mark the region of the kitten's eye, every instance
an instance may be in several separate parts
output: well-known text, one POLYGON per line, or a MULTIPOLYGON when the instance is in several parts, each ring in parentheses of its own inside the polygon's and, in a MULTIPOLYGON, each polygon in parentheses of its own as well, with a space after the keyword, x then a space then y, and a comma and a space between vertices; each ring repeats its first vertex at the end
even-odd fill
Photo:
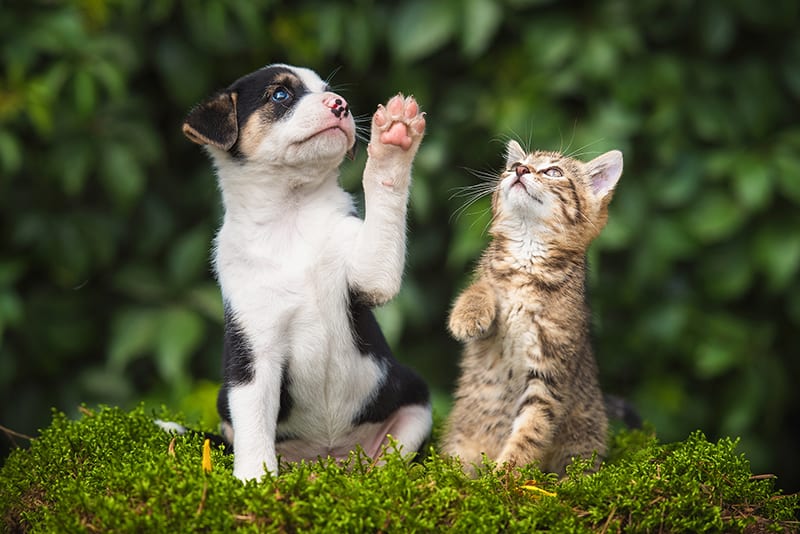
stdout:
POLYGON ((560 168, 555 167, 551 167, 547 169, 546 169, 543 174, 547 176, 556 178, 559 177, 563 177, 563 173, 560 168))
POLYGON ((271 101, 278 103, 285 103, 291 98, 291 94, 284 86, 279 86, 274 89, 269 97, 271 101))

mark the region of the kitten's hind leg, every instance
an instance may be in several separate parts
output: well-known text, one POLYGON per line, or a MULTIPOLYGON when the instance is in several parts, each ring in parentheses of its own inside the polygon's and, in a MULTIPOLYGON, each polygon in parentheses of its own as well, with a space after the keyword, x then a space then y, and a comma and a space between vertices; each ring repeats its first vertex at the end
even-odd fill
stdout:
POLYGON ((496 303, 494 291, 490 284, 479 279, 463 291, 456 301, 450 314, 448 327, 453 337, 462 342, 485 337, 490 333, 494 323, 496 312, 496 303))
POLYGON ((441 447, 441 452, 446 455, 456 457, 461 463, 463 471, 469 476, 473 477, 479 468, 483 465, 484 455, 486 451, 485 443, 480 442, 465 435, 451 432, 441 447))
POLYGON ((551 390, 546 384, 542 374, 532 370, 529 374, 530 381, 518 403, 510 435, 497 459, 499 465, 507 463, 513 466, 520 466, 536 461, 543 463, 549 455, 550 450, 554 440, 556 430, 562 420, 563 408, 559 395, 551 390))
POLYGON ((590 459, 596 454, 591 471, 595 471, 599 468, 607 449, 607 440, 608 425, 602 407, 596 403, 580 406, 565 417, 564 422, 560 428, 546 468, 564 477, 567 465, 571 464, 574 458, 590 459))

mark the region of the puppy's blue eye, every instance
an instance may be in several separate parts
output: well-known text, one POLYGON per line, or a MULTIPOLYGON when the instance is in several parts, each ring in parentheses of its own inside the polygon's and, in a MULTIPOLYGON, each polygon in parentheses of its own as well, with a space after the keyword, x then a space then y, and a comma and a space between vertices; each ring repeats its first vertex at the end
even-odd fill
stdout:
POLYGON ((286 102, 291 96, 289 92, 284 87, 279 87, 273 91, 270 98, 273 102, 280 103, 286 102))

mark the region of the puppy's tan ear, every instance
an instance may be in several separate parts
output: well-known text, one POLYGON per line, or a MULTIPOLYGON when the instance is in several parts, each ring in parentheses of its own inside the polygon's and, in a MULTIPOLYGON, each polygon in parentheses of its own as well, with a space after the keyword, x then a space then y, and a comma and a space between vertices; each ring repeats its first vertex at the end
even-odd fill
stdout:
POLYGON ((238 124, 236 110, 237 93, 221 93, 203 102, 192 109, 183 124, 182 129, 184 135, 193 142, 202 145, 210 145, 228 151, 236 143, 238 136, 238 124))

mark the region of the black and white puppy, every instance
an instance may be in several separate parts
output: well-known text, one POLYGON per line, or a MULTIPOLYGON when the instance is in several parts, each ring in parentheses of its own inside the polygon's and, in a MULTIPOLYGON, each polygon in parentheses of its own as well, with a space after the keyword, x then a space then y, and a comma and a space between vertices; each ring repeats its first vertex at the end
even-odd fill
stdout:
POLYGON ((352 198, 338 184, 338 167, 355 142, 355 124, 348 103, 311 70, 275 63, 243 77, 190 111, 182 130, 190 140, 205 147, 213 159, 224 204, 224 220, 216 238, 214 260, 225 308, 224 381, 218 400, 224 438, 234 446, 234 475, 243 481, 278 471, 278 457, 290 461, 326 457, 343 458, 359 444, 372 458, 378 455, 391 434, 407 452, 417 451, 429 436, 432 418, 425 381, 394 359, 370 308, 393 298, 400 288, 405 256, 405 223, 411 167, 425 129, 425 119, 413 97, 395 96, 373 114, 363 186, 365 195, 365 219, 358 218, 352 198))

